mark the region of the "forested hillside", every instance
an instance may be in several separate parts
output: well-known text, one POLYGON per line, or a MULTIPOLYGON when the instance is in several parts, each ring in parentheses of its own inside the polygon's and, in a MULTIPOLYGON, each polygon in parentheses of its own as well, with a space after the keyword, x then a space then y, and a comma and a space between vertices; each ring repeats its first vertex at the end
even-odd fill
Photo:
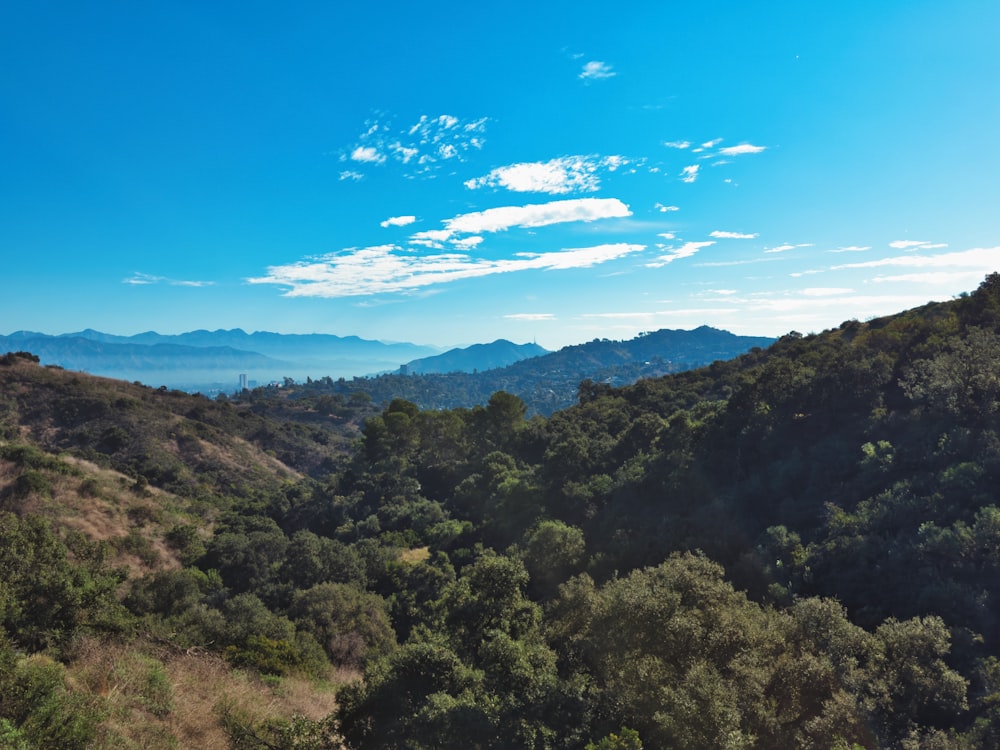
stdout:
MULTIPOLYGON (((473 372, 467 367, 428 370, 420 366, 420 361, 406 374, 395 373, 326 383, 324 379, 309 382, 314 394, 333 394, 345 397, 362 392, 381 404, 395 398, 403 398, 425 409, 445 409, 486 405, 493 392, 504 391, 515 395, 526 404, 529 415, 547 415, 576 403, 579 384, 585 380, 617 386, 633 383, 642 378, 650 378, 697 368, 718 360, 728 360, 756 347, 768 346, 774 340, 764 337, 742 336, 705 326, 690 331, 665 329, 644 333, 630 340, 618 341, 599 339, 521 360, 507 366, 473 372)), ((444 361, 458 362, 443 354, 444 361)))
POLYGON ((733 360, 620 388, 588 381, 579 386, 576 405, 549 416, 527 418, 523 400, 499 391, 483 407, 430 411, 398 398, 376 414, 363 398, 261 392, 236 405, 41 368, 27 354, 4 356, 0 371, 0 741, 12 747, 205 747, 209 736, 224 737, 233 748, 979 748, 1000 746, 1000 274, 962 298, 809 336, 794 334, 733 360), (199 725, 185 690, 193 665, 216 680, 199 725))

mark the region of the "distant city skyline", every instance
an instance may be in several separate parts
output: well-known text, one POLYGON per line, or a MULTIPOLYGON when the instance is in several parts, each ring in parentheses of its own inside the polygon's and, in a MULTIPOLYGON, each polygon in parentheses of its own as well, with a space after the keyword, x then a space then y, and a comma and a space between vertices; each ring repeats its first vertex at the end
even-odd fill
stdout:
POLYGON ((1000 149, 997 145, 1000 5, 993 0, 803 3, 637 3, 380 4, 377 13, 359 5, 165 2, 82 4, 59 1, 0 6, 0 251, 3 257, 0 335, 26 330, 55 334, 91 328, 119 335, 225 329, 332 334, 451 348, 503 338, 552 349, 597 338, 628 339, 643 331, 708 325, 748 336, 812 332, 972 291, 987 273, 1000 270, 1000 149))

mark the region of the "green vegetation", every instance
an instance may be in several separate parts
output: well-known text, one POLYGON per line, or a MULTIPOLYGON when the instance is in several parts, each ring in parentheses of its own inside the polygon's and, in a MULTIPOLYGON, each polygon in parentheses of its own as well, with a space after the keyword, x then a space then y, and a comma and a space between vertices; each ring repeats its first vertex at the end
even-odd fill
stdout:
POLYGON ((244 401, 218 402, 42 368, 27 355, 6 355, 0 365, 0 670, 0 744, 5 747, 197 747, 186 678, 198 669, 214 690, 202 728, 236 748, 640 748, 644 747, 977 748, 1000 744, 1000 357, 1000 276, 992 275, 971 296, 810 336, 791 335, 740 358, 622 388, 581 382, 576 405, 547 417, 530 416, 524 401, 502 390, 469 409, 423 410, 401 397, 375 408, 368 399, 310 392, 309 384, 247 393, 244 401), (278 714, 247 699, 240 686, 284 702, 278 714), (292 698, 301 688, 312 698, 307 712, 292 698))

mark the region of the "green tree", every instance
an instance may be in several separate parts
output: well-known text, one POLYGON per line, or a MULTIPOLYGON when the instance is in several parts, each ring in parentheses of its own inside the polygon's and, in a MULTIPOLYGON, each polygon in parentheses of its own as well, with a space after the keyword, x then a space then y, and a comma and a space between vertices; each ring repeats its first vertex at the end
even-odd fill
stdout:
POLYGON ((368 659, 389 653, 395 647, 395 636, 389 618, 387 604, 380 596, 359 590, 351 585, 340 583, 321 583, 311 588, 296 593, 288 613, 298 629, 310 634, 324 649, 331 662, 342 667, 360 669, 368 659))

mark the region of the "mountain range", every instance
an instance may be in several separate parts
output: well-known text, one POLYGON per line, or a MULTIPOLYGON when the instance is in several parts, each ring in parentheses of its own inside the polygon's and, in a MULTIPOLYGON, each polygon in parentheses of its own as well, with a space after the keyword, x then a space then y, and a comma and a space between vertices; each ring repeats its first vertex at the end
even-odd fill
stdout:
POLYGON ((404 395, 425 408, 445 408, 482 403, 496 390, 506 389, 524 398, 534 411, 546 413, 574 402, 579 381, 589 379, 615 385, 728 359, 757 346, 768 346, 774 339, 742 336, 704 326, 691 331, 665 329, 643 334, 626 342, 600 339, 551 352, 534 343, 518 345, 504 339, 445 351, 410 343, 392 343, 324 334, 282 334, 239 330, 199 330, 173 336, 150 332, 125 337, 91 330, 58 335, 21 331, 0 338, 0 351, 29 351, 47 364, 111 378, 204 393, 231 392, 237 388, 240 374, 246 374, 252 387, 285 380, 353 379, 340 390, 366 390, 378 401, 404 395))
POLYGON ((147 332, 131 336, 118 336, 88 329, 75 333, 52 335, 23 331, 0 337, 0 351, 28 350, 46 363, 122 380, 138 381, 148 385, 165 385, 183 390, 222 391, 235 389, 240 372, 262 384, 288 377, 299 379, 322 376, 345 377, 396 369, 405 361, 440 353, 440 348, 406 343, 392 343, 324 334, 282 334, 267 332, 248 333, 240 329, 208 331, 200 330, 174 335, 147 332))

